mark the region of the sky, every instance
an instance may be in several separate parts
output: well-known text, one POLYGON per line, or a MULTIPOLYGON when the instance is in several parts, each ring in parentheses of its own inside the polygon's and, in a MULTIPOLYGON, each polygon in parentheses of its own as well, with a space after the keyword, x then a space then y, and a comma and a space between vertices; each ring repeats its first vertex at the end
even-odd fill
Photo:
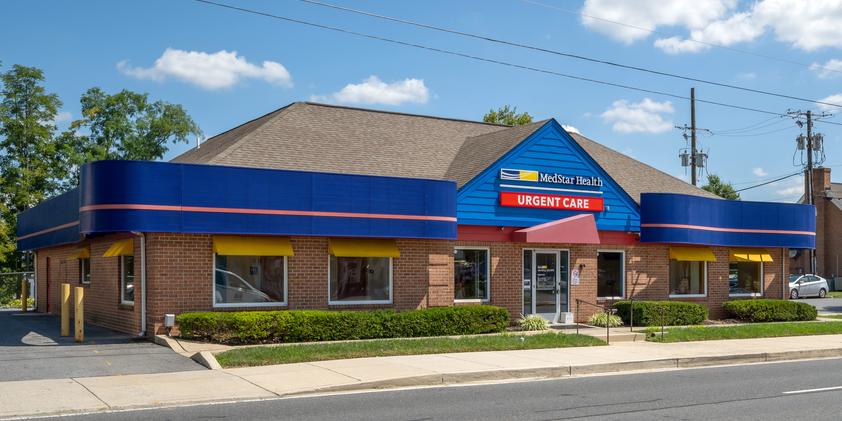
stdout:
MULTIPOLYGON (((95 85, 113 93, 125 89, 148 93, 152 99, 181 104, 209 137, 296 101, 311 101, 479 121, 488 110, 509 104, 540 119, 554 118, 588 137, 675 176, 690 180, 679 160, 679 151, 687 145, 679 126, 690 123, 690 103, 685 99, 608 86, 322 29, 189 0, 150 0, 141 2, 32 0, 0 3, 0 60, 3 70, 16 63, 44 70, 47 90, 59 95, 64 104, 55 122, 62 129, 79 116, 81 94, 95 85)), ((566 53, 700 79, 842 105, 842 0, 516 0, 395 2, 384 0, 323 0, 326 3, 566 53)), ((686 97, 693 86, 698 99, 782 113, 792 110, 837 112, 827 121, 842 123, 842 109, 813 102, 782 98, 630 70, 406 25, 294 0, 213 0, 225 4, 463 54, 686 97)), ((739 189, 798 172, 802 158, 795 148, 795 138, 804 131, 790 118, 696 102, 696 116, 700 146, 710 157, 704 174, 716 174, 739 189)), ((793 177, 740 193, 745 200, 796 201, 803 191, 802 177, 793 177)), ((814 129, 825 137, 825 166, 831 167, 834 181, 842 181, 842 126, 818 122, 814 129)), ((194 142, 172 146, 165 160, 196 146, 194 142)))

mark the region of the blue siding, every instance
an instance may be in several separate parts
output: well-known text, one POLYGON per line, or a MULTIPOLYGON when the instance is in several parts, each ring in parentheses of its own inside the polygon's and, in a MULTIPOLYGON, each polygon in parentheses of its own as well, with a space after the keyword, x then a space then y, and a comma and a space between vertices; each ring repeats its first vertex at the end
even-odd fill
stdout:
POLYGON ((594 213, 598 230, 638 231, 640 219, 638 206, 578 144, 555 120, 551 120, 488 168, 461 188, 457 195, 457 215, 459 224, 527 227, 572 216, 584 212, 574 211, 504 207, 499 205, 499 192, 506 191, 604 198, 604 211, 594 213), (569 186, 556 184, 500 180, 501 168, 509 169, 534 170, 545 173, 555 173, 572 176, 600 177, 603 182, 603 187, 569 186), (501 184, 571 189, 592 191, 592 193, 568 193, 521 188, 501 187, 501 184))

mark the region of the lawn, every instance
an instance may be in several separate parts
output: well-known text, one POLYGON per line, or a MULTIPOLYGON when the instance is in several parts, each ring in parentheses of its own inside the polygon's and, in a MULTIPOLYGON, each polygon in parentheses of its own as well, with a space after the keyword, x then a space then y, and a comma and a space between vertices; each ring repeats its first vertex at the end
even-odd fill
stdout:
POLYGON ((817 316, 823 318, 838 319, 842 319, 842 314, 823 314, 821 315, 817 316))
POLYGON ((654 342, 681 342, 730 339, 742 339, 776 337, 836 334, 842 334, 842 322, 789 322, 785 323, 762 323, 724 327, 710 326, 697 326, 678 328, 670 328, 662 338, 659 329, 650 329, 647 333, 647 340, 654 342))
POLYGON ((827 292, 827 297, 832 298, 842 298, 842 291, 831 291, 827 292))
POLYGON ((430 354, 445 353, 553 348, 593 346, 605 345, 604 341, 590 336, 573 334, 541 333, 543 334, 525 335, 508 334, 454 338, 390 339, 332 343, 306 344, 236 348, 216 355, 218 362, 225 368, 281 364, 316 361, 383 356, 430 354))

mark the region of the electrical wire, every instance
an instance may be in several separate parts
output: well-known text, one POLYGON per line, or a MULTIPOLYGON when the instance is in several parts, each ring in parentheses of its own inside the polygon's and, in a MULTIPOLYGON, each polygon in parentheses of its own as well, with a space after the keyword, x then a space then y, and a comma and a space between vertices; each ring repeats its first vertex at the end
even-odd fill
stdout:
POLYGON ((798 129, 793 126, 791 127, 786 127, 764 132, 758 133, 751 133, 747 134, 743 133, 731 134, 720 134, 716 132, 712 132, 712 136, 731 137, 739 138, 748 137, 755 137, 767 135, 781 132, 794 129, 798 129))
POLYGON ((612 61, 606 60, 529 45, 487 36, 432 25, 375 13, 359 9, 346 7, 314 0, 297 0, 303 3, 342 11, 417 27, 490 42, 513 47, 525 49, 585 61, 672 78, 679 79, 758 94, 842 108, 842 105, 823 101, 745 87, 693 77, 642 67, 624 64, 612 61))
MULTIPOLYGON (((685 100, 691 100, 688 96, 628 85, 562 73, 546 69, 478 56, 460 52, 414 43, 389 38, 332 26, 245 8, 207 0, 193 0, 199 3, 285 21, 302 25, 384 42, 402 46, 415 48, 468 59, 478 61, 570 79, 657 95, 685 100)), ((696 102, 770 115, 788 117, 788 114, 772 111, 703 99, 695 98, 696 102)), ((827 124, 834 124, 842 126, 842 123, 823 121, 827 124)))
POLYGON ((802 174, 801 170, 798 172, 794 173, 772 180, 762 183, 758 184, 748 187, 740 189, 735 190, 735 192, 741 192, 747 190, 752 189, 773 183, 779 181, 796 176, 802 174))
POLYGON ((727 129, 717 130, 711 130, 719 134, 723 134, 742 133, 748 131, 756 130, 764 128, 771 127, 780 123, 781 122, 792 122, 789 119, 785 120, 780 117, 775 116, 750 125, 738 128, 727 129))

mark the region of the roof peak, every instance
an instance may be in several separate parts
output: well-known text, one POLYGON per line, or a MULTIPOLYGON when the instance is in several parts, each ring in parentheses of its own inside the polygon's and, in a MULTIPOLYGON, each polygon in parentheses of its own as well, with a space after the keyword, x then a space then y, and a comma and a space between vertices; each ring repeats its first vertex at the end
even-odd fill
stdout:
POLYGON ((350 110, 388 114, 413 117, 427 118, 431 119, 451 121, 498 127, 503 128, 517 127, 501 124, 493 123, 489 123, 481 121, 431 115, 412 113, 375 109, 349 106, 323 103, 308 101, 299 101, 289 105, 301 104, 350 110))

